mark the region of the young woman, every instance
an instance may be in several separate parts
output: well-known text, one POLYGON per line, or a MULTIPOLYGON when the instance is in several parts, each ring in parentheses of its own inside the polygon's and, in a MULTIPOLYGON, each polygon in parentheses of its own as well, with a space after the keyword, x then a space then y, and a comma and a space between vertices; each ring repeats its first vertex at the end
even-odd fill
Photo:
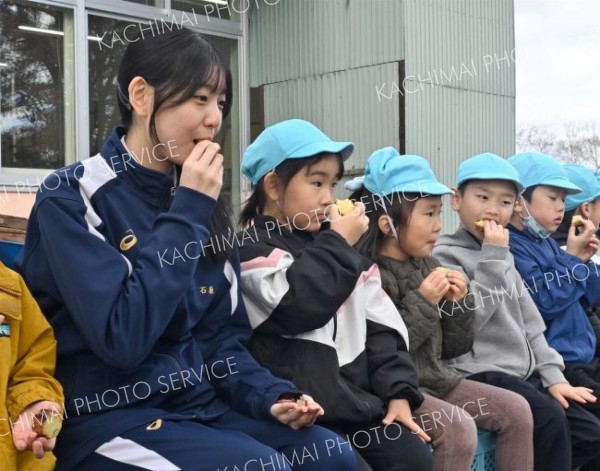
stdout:
POLYGON ((259 469, 262 464, 305 470, 356 469, 356 459, 349 448, 327 452, 326 443, 339 438, 322 427, 309 427, 324 410, 289 382, 276 378, 253 361, 244 346, 250 330, 239 286, 239 258, 234 248, 224 252, 205 250, 211 237, 227 236, 232 229, 228 209, 220 197, 224 160, 214 139, 232 104, 231 74, 221 54, 200 35, 184 28, 130 42, 122 60, 117 87, 123 126, 116 129, 98 155, 55 173, 53 191, 40 193, 33 208, 20 268, 55 330, 58 343, 57 376, 65 387, 67 418, 56 452, 59 470, 204 470, 259 469))

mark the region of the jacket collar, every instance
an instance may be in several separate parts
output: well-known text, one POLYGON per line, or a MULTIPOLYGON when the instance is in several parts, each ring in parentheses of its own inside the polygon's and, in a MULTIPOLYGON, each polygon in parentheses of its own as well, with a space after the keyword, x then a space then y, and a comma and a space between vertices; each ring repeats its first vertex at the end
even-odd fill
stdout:
POLYGON ((112 170, 116 173, 119 180, 132 186, 137 195, 145 201, 159 207, 167 207, 171 199, 171 190, 174 186, 174 176, 175 168, 168 174, 147 168, 138 163, 135 159, 127 150, 120 139, 125 135, 125 129, 121 127, 117 127, 103 146, 100 153, 112 170))
POLYGON ((271 216, 257 215, 254 219, 254 225, 258 228, 263 228, 269 230, 269 232, 274 234, 276 229, 281 235, 291 235, 303 237, 312 240, 321 231, 329 229, 329 224, 327 223, 323 224, 321 228, 318 232, 309 232, 297 229, 293 229, 293 224, 291 232, 288 225, 284 225, 278 221, 275 217, 271 216), (281 230, 277 229, 279 226, 281 230))

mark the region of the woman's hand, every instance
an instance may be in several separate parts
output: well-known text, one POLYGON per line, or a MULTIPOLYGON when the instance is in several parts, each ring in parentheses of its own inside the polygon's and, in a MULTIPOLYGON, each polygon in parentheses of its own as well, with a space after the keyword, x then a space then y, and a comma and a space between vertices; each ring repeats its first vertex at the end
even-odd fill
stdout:
POLYGON ((205 194, 210 197, 216 200, 220 193, 223 182, 223 156, 219 153, 220 149, 219 145, 208 140, 202 140, 197 143, 183 165, 180 181, 180 186, 187 187, 205 194))
POLYGON ((40 401, 30 405, 20 413, 17 422, 14 423, 12 432, 15 448, 19 451, 31 450, 36 458, 43 458, 45 452, 54 450, 56 442, 56 437, 50 439, 37 434, 33 429, 35 423, 40 421, 35 416, 43 412, 43 416, 47 421, 58 420, 62 420, 61 410, 61 406, 55 402, 47 401, 40 401))
POLYGON ((291 399, 282 399, 277 401, 270 409, 272 415, 280 422, 289 426, 295 430, 313 425, 319 416, 324 415, 324 410, 319 404, 315 402, 311 396, 306 395, 302 395, 299 400, 295 401, 291 399))

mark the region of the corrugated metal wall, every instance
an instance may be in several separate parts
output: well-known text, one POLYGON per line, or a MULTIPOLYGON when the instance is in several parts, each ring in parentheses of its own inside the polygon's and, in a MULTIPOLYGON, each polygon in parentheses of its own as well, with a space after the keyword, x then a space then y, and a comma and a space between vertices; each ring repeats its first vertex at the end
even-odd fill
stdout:
MULTIPOLYGON (((405 0, 406 36, 405 47, 406 152, 427 156, 438 178, 453 186, 457 169, 461 161, 475 154, 488 151, 507 157, 514 152, 515 134, 515 84, 513 0, 405 0)), ((444 231, 451 231, 459 222, 448 206, 443 216, 444 231)))
POLYGON ((255 86, 350 69, 396 61, 403 57, 404 39, 402 24, 402 2, 398 0, 281 0, 270 7, 258 0, 259 9, 252 1, 253 8, 250 15, 249 31, 250 37, 250 86, 255 86))
POLYGON ((314 122, 333 138, 356 142, 356 151, 345 167, 362 169, 367 158, 374 149, 387 145, 399 147, 399 98, 397 94, 389 99, 378 97, 375 87, 398 80, 398 62, 401 58, 404 45, 402 22, 402 3, 397 0, 283 0, 272 6, 253 9, 250 19, 250 87, 263 86, 265 101, 265 123, 268 125, 283 119, 298 117, 314 122))
POLYGON ((265 104, 265 118, 267 123, 274 123, 292 116, 308 120, 323 129, 332 139, 353 141, 356 146, 354 156, 346 163, 346 169, 364 168, 364 163, 372 151, 384 145, 399 146, 399 105, 397 96, 390 100, 383 99, 379 101, 375 98, 374 84, 387 77, 398 77, 398 65, 392 63, 326 74, 318 76, 286 81, 265 86, 264 100, 265 104), (361 93, 356 90, 368 90, 370 93, 361 93))
MULTIPOLYGON (((357 151, 348 163, 347 168, 362 168, 368 155, 377 148, 388 145, 400 147, 400 104, 405 99, 406 151, 428 157, 439 179, 452 185, 459 162, 478 152, 491 151, 506 156, 514 151, 515 65, 511 58, 514 48, 513 0, 280 0, 277 4, 253 9, 250 16, 250 87, 264 86, 265 119, 266 125, 292 117, 300 117, 314 122, 335 139, 352 140, 357 144, 357 151), (399 76, 399 62, 404 60, 405 80, 399 76)), ((444 231, 453 229, 457 222, 448 206, 443 217, 444 231)))

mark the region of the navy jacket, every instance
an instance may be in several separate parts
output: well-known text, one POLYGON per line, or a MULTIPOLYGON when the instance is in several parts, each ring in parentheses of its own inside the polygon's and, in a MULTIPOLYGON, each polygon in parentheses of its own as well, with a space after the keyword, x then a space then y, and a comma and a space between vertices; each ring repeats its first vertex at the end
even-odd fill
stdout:
POLYGON ((516 267, 524 281, 529 286, 531 295, 544 319, 547 327, 545 334, 550 346, 559 352, 566 362, 589 363, 594 356, 596 345, 596 336, 584 309, 600 301, 600 267, 591 261, 586 263, 562 250, 553 238, 539 239, 525 231, 519 230, 509 224, 510 236, 510 249, 514 257, 516 267))
POLYGON ((126 151, 120 139, 124 131, 117 129, 98 155, 53 173, 37 196, 29 222, 25 248, 17 265, 54 329, 58 344, 56 375, 65 388, 67 419, 55 452, 63 469, 76 468, 77 463, 101 444, 125 430, 160 418, 192 418, 208 422, 232 408, 250 416, 271 419, 269 408, 284 392, 297 392, 292 383, 276 378, 254 361, 244 346, 251 332, 240 288, 239 256, 235 249, 232 261, 216 261, 205 256, 212 250, 208 224, 216 203, 214 199, 182 186, 171 196, 172 177, 140 166, 126 151))

